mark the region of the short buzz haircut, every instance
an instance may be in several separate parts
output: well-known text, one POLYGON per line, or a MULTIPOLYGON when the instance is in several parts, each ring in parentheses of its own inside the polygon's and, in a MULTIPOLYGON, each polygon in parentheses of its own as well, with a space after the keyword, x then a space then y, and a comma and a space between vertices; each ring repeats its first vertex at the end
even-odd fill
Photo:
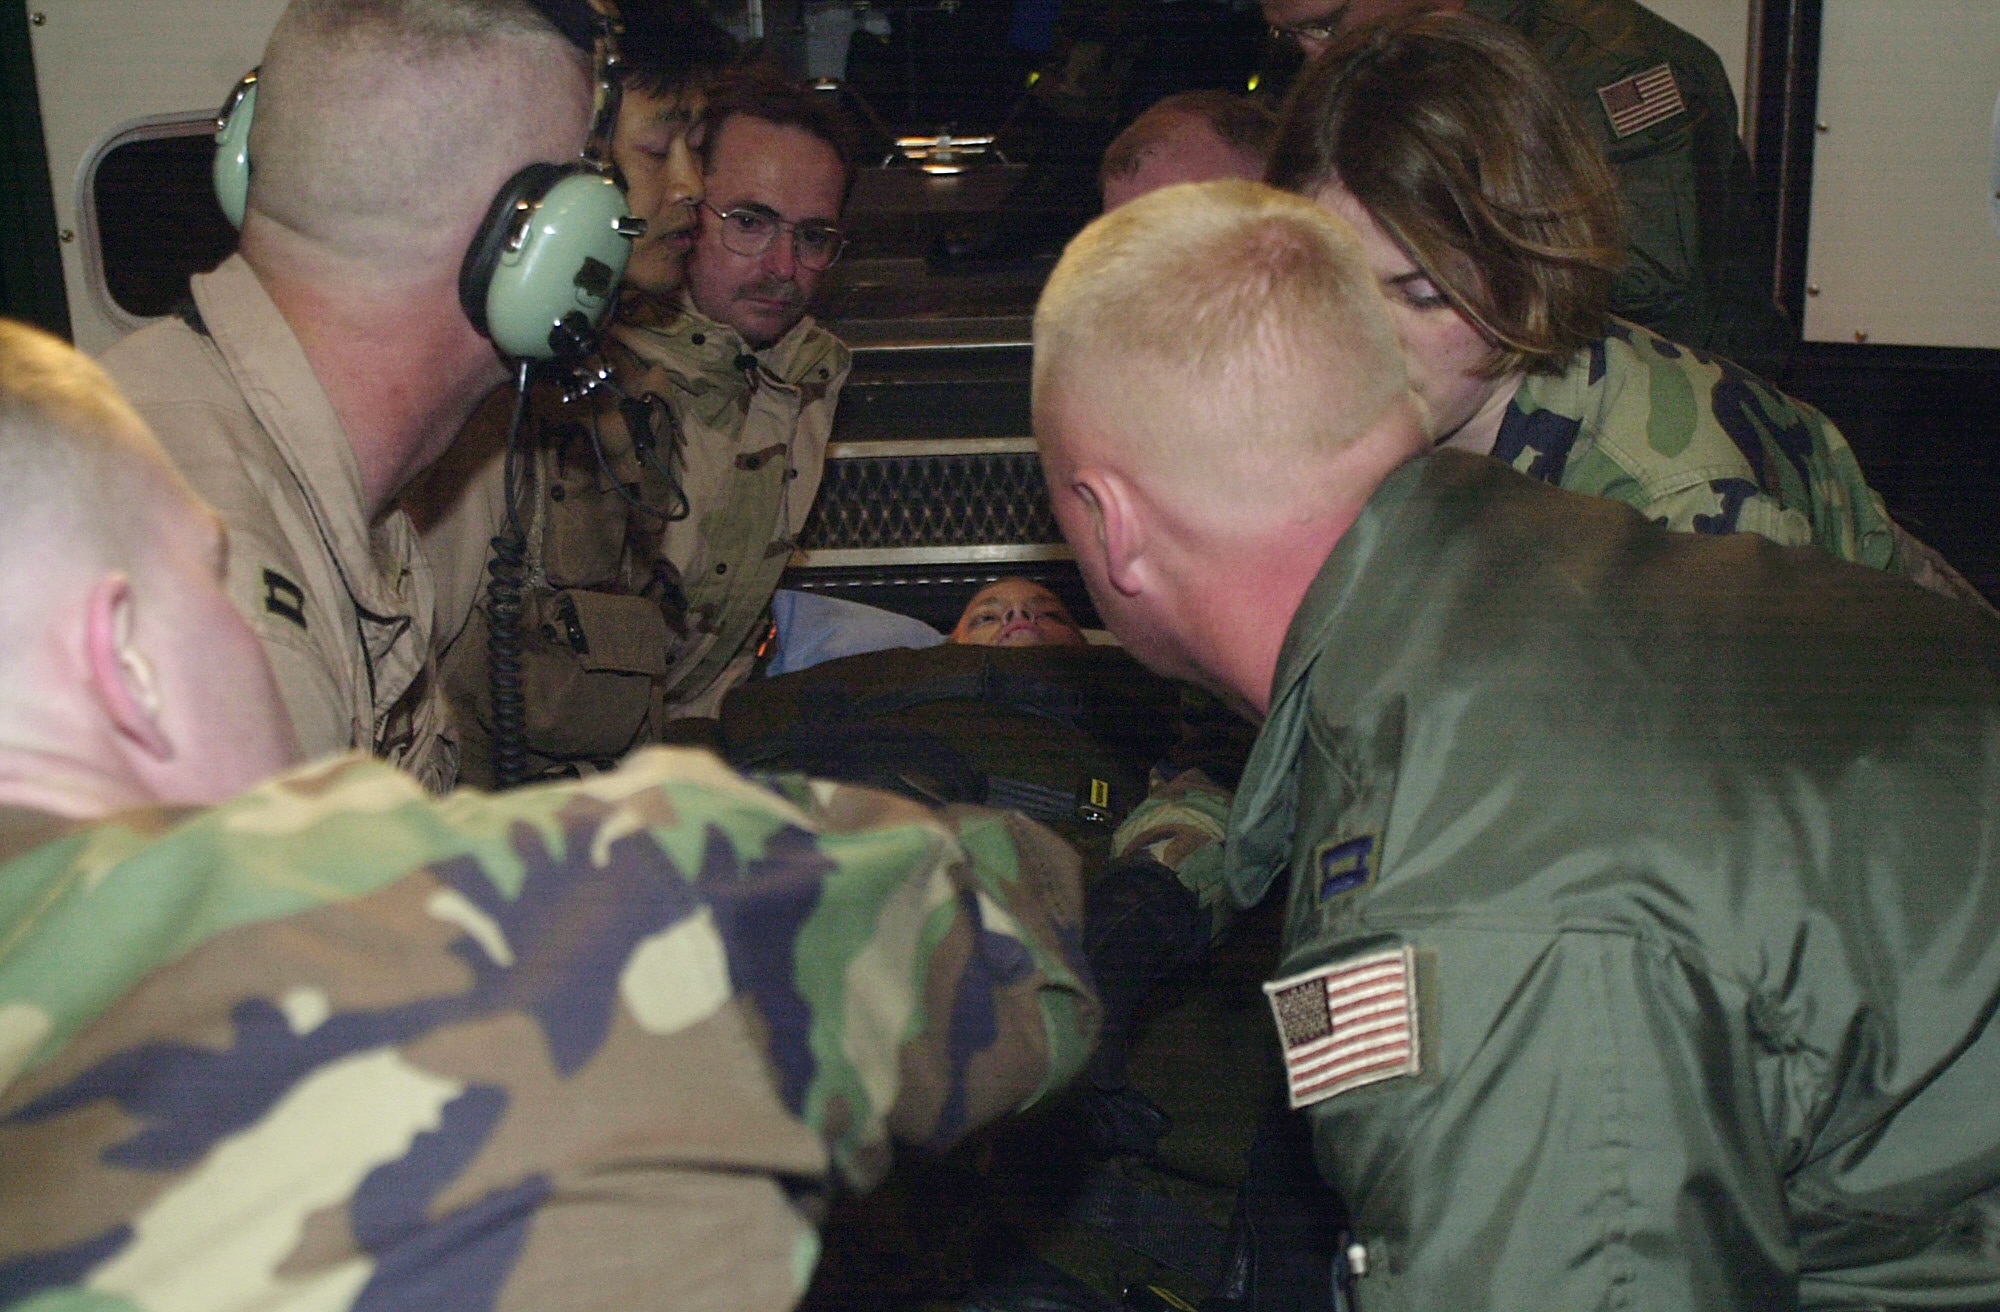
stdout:
POLYGON ((509 37, 552 37, 567 40, 541 7, 529 0, 291 0, 280 22, 311 31, 323 39, 337 39, 352 34, 373 33, 393 35, 399 44, 415 47, 421 54, 435 56, 451 49, 509 37))
POLYGON ((831 97, 808 87, 763 63, 748 63, 732 69, 711 86, 702 121, 703 133, 700 147, 704 172, 713 171, 715 147, 728 120, 737 116, 753 117, 775 125, 802 130, 828 144, 840 161, 843 183, 843 204, 854 179, 853 149, 848 128, 831 97))
POLYGON ((65 544, 63 557, 81 565, 99 562, 129 567, 135 563, 135 545, 144 541, 145 529, 132 522, 151 501, 143 492, 149 480, 180 481, 144 424, 101 368, 68 344, 38 328, 0 318, 0 477, 8 491, 0 516, 0 570, 18 567, 11 558, 33 523, 49 526, 65 544))
POLYGON ((619 43, 623 84, 654 96, 667 96, 690 85, 709 82, 737 59, 736 41, 690 0, 623 0, 619 7, 624 31, 619 43))
POLYGON ((465 215, 477 216, 515 166, 532 133, 546 138, 544 97, 557 80, 586 77, 592 60, 530 0, 291 0, 266 46, 249 150, 252 167, 248 209, 323 244, 385 264, 447 257, 465 215))
POLYGON ((1234 477, 1242 490, 1281 467, 1301 467, 1337 454, 1374 425, 1409 390, 1401 350, 1357 236, 1345 222, 1309 201, 1250 181, 1228 180, 1165 186, 1094 220, 1067 248, 1042 293, 1034 319, 1032 403, 1037 433, 1045 433, 1055 394, 1088 394, 1097 405, 1117 405, 1120 436, 1135 466, 1220 487, 1234 477))
POLYGON ((1142 113, 1114 139, 1103 155, 1099 175, 1100 190, 1112 179, 1128 177, 1137 171, 1146 153, 1164 142, 1184 119, 1194 119, 1206 125, 1226 145, 1262 166, 1267 160, 1278 133, 1278 119, 1269 110, 1247 98, 1218 90, 1197 90, 1166 96, 1142 113))
POLYGON ((1605 156, 1569 99, 1529 48, 1510 30, 1472 15, 1434 12, 1354 30, 1309 66, 1288 97, 1267 177, 1276 186, 1310 195, 1334 184, 1344 189, 1492 345, 1485 373, 1555 372, 1606 328, 1612 278, 1624 259, 1623 204, 1605 156))

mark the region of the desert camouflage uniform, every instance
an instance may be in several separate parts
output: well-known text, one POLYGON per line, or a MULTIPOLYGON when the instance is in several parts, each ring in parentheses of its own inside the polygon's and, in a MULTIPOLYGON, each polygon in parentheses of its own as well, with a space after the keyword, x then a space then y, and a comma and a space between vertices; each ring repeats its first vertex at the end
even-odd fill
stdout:
POLYGON ((865 1187, 887 1169, 890 1135, 935 1148, 1061 1084, 1085 1059, 1098 1018, 1074 948, 1079 899, 1073 853, 1019 816, 961 809, 935 814, 885 795, 785 776, 756 787, 701 753, 657 749, 581 784, 430 802, 407 776, 351 756, 309 767, 207 812, 134 814, 72 827, 32 813, 0 812, 0 1302, 44 1309, 789 1308, 815 1266, 817 1208, 835 1179, 865 1187))
MULTIPOLYGON (((686 307, 661 327, 617 326, 604 348, 616 385, 567 404, 551 384, 535 389, 521 513, 529 544, 524 633, 529 748, 536 772, 610 763, 635 746, 655 740, 672 717, 716 714, 722 695, 748 675, 767 626, 771 598, 817 492, 837 401, 852 361, 846 346, 808 317, 763 351, 752 351, 735 330, 686 307), (650 449, 634 448, 634 426, 650 429, 650 449)), ((503 520, 501 456, 512 398, 506 393, 488 401, 422 495, 425 551, 435 564, 445 632, 465 626, 443 662, 446 691, 462 731, 462 777, 474 785, 492 784, 486 617, 478 606, 493 536, 503 520)))
POLYGON ((243 257, 233 254, 214 270, 191 278, 191 299, 181 310, 119 341, 101 362, 195 490, 230 526, 227 592, 260 639, 304 755, 314 758, 358 748, 399 764, 439 793, 454 786, 458 754, 434 658, 443 634, 434 634, 435 584, 413 526, 400 508, 370 521, 353 445, 291 327, 243 257))

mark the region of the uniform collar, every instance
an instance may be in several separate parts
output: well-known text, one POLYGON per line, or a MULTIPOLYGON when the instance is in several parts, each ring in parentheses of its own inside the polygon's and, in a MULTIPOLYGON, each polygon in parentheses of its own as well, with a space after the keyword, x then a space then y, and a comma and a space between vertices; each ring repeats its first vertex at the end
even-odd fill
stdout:
POLYGON ((1338 541, 1305 594, 1293 618, 1278 657, 1269 708, 1235 793, 1225 845, 1224 874, 1234 899, 1246 908, 1261 899, 1290 858, 1298 808, 1298 770, 1316 690, 1334 677, 1360 683, 1376 672, 1342 663, 1340 653, 1365 631, 1369 646, 1378 650, 1403 620, 1410 578, 1422 578, 1434 541, 1430 483, 1436 470, 1491 465, 1491 461, 1450 451, 1425 454, 1392 472, 1338 541))
MULTIPOLYGON (((1559 415, 1579 418, 1585 432, 1594 433, 1604 429, 1604 413, 1611 400, 1611 389, 1603 386, 1608 375, 1607 354, 1609 347, 1607 337, 1599 337, 1572 355, 1559 373, 1529 373, 1523 377, 1509 409, 1525 415, 1537 410, 1549 410, 1559 415)), ((1612 332, 1629 325, 1613 320, 1612 332)))
POLYGON ((793 386, 809 380, 815 368, 834 365, 833 357, 845 355, 846 348, 807 315, 774 344, 754 351, 735 328, 702 314, 683 293, 678 313, 657 324, 616 324, 611 334, 649 364, 660 364, 722 379, 746 374, 741 362, 746 355, 755 359, 758 373, 769 381, 793 386))
POLYGON ((298 484, 356 605, 377 617, 404 614, 426 603, 405 594, 413 544, 401 511, 392 509, 381 527, 371 526, 366 517, 361 477, 352 444, 294 332, 245 260, 234 253, 211 273, 194 275, 190 287, 204 325, 242 396, 298 484))

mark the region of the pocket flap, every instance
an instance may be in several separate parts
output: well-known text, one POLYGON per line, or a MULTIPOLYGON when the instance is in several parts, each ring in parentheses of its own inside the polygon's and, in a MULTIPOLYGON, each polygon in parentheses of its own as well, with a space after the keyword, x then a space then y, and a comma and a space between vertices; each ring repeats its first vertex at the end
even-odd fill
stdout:
POLYGON ((657 604, 644 597, 580 590, 565 590, 554 595, 551 618, 560 633, 566 633, 582 667, 588 671, 639 674, 655 677, 665 675, 668 632, 664 617, 657 604), (572 617, 576 632, 570 632, 572 617))

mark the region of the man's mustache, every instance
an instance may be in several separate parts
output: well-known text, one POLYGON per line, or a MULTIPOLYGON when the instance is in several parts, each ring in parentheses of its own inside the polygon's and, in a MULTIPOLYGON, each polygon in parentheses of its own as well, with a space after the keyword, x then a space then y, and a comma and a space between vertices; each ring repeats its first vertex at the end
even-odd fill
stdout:
POLYGON ((788 307, 802 305, 805 300, 803 289, 793 280, 784 278, 759 279, 743 285, 737 293, 737 299, 755 299, 781 302, 788 307))

